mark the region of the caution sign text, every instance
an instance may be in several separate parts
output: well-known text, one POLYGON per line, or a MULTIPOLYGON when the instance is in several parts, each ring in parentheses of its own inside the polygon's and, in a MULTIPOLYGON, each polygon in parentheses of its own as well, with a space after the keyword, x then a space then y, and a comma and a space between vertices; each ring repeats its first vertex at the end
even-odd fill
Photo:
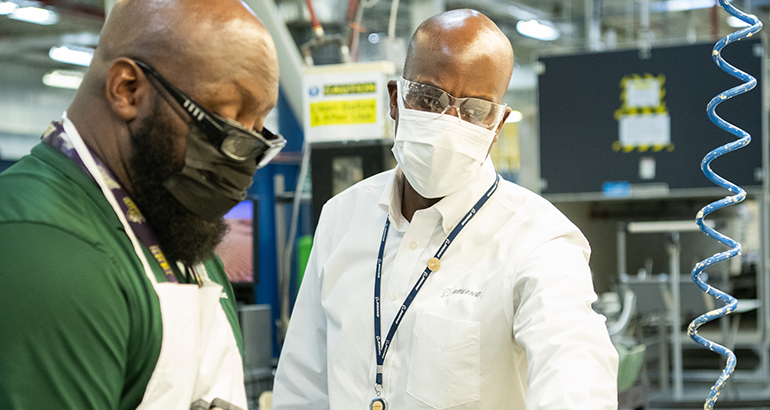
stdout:
POLYGON ((376 104, 376 98, 370 99, 326 101, 321 102, 311 103, 309 108, 310 114, 310 127, 332 125, 341 125, 362 124, 375 123, 377 119, 376 104))
POLYGON ((344 84, 330 85, 324 85, 324 95, 342 95, 353 94, 376 93, 376 82, 367 82, 365 83, 344 84))

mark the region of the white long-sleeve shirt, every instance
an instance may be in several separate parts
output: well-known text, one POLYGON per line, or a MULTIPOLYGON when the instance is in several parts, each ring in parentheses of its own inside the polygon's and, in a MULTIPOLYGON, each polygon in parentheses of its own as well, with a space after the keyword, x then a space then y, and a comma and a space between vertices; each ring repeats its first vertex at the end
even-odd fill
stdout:
MULTIPOLYGON (((456 238, 405 314, 385 358, 382 396, 392 409, 464 409, 593 410, 617 409, 617 354, 610 341, 603 317, 590 310, 595 297, 588 264, 590 248, 582 233, 548 201, 512 183, 502 180, 499 188, 456 238)), ((324 207, 279 362, 273 393, 273 410, 339 409, 366 410, 375 395, 376 360, 374 334, 374 283, 377 254, 386 217, 391 221, 384 253, 381 291, 382 337, 386 335, 399 308, 445 237, 493 183, 496 174, 491 161, 484 163, 482 175, 468 187, 415 214, 409 223, 400 212, 403 173, 397 168, 369 178, 331 199, 324 207)))

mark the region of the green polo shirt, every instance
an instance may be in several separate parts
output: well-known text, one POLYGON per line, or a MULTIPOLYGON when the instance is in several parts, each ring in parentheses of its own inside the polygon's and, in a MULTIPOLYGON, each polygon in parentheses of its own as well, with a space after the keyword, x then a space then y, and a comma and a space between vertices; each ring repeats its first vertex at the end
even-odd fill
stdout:
MULTIPOLYGON (((41 143, 28 155, 0 175, 0 409, 134 409, 140 403, 159 356, 162 337, 162 323, 157 296, 120 222, 97 185, 65 156, 41 143)), ((224 287, 227 297, 220 300, 241 349, 242 343, 236 312, 234 296, 219 259, 215 258, 205 262, 209 277, 224 287)), ((162 270, 150 252, 145 248, 145 253, 158 281, 166 281, 162 270)))

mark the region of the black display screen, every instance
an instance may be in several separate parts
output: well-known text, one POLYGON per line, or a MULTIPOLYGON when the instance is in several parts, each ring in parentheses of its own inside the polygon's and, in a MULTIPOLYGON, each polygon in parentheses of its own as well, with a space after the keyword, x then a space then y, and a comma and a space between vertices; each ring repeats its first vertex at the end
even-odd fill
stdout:
MULTIPOLYGON (((713 43, 654 48, 646 56, 639 49, 576 55, 541 57, 542 69, 539 79, 539 113, 540 163, 544 194, 596 193, 600 196, 631 196, 634 187, 653 186, 674 190, 712 188, 719 190, 700 170, 700 162, 709 151, 738 138, 712 124, 705 110, 709 101, 720 93, 743 82, 720 70, 712 60, 713 43), (652 84, 654 89, 642 89, 652 84)), ((762 186, 762 73, 763 46, 759 38, 730 44, 721 52, 726 61, 757 78, 758 84, 753 90, 722 103, 716 110, 721 117, 751 134, 752 142, 746 147, 714 160, 712 169, 729 180, 745 188, 762 186)))

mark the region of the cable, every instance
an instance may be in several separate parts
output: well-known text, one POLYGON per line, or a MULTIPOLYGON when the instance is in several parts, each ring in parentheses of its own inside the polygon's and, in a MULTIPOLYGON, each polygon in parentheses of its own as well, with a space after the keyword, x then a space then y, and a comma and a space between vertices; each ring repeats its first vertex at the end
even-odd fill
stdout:
POLYGON ((363 11, 368 8, 370 8, 377 4, 380 0, 363 0, 358 2, 356 13, 356 17, 354 22, 350 52, 353 58, 353 61, 358 62, 359 38, 359 34, 362 28, 361 24, 363 17, 363 11))
POLYGON ((356 0, 348 0, 348 7, 345 22, 352 31, 352 27, 350 24, 354 22, 357 11, 358 5, 358 1, 356 0))
POLYGON ((719 4, 730 14, 742 20, 751 26, 732 33, 718 41, 714 47, 712 56, 718 68, 745 82, 740 85, 723 92, 712 99, 707 106, 707 112, 711 121, 724 130, 739 138, 712 151, 705 156, 701 164, 702 171, 712 182, 730 191, 733 195, 707 205, 698 212, 696 220, 700 230, 710 237, 729 247, 729 250, 719 253, 696 264, 691 274, 693 282, 705 293, 726 303, 724 307, 710 311, 693 320, 688 327, 688 335, 696 342, 702 346, 725 357, 728 361, 718 380, 712 388, 704 405, 704 410, 711 410, 726 382, 735 369, 736 361, 735 353, 725 347, 704 338, 696 333, 699 327, 708 322, 727 315, 737 308, 737 299, 705 283, 700 277, 700 273, 710 266, 741 254, 741 244, 704 224, 704 218, 713 211, 741 202, 746 198, 746 191, 723 178, 711 170, 710 162, 722 155, 744 147, 750 143, 751 137, 747 132, 727 122, 716 114, 715 109, 722 102, 753 89, 758 82, 755 78, 727 63, 721 56, 721 50, 729 43, 750 37, 762 28, 761 22, 754 16, 740 11, 725 0, 719 0, 719 4))
POLYGON ((280 275, 279 282, 280 317, 279 321, 282 331, 278 339, 282 342, 287 330, 290 318, 290 298, 292 257, 295 245, 301 202, 309 168, 310 152, 309 143, 306 138, 303 144, 302 153, 302 158, 293 197, 292 207, 292 211, 288 233, 288 238, 280 261, 282 274, 280 275))
POLYGON ((306 4, 309 11, 312 27, 315 35, 321 37, 319 36, 323 36, 323 30, 322 26, 316 16, 314 8, 311 0, 306 0, 306 4))
POLYGON ((391 41, 395 40, 396 21, 399 4, 399 0, 392 0, 389 20, 388 31, 388 37, 391 41))

